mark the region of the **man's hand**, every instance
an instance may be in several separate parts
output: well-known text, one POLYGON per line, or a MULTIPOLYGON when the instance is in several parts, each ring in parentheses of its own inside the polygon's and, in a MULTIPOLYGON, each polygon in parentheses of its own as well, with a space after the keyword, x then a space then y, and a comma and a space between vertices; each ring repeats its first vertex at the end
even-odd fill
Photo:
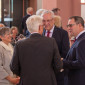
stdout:
POLYGON ((63 61, 63 58, 60 59, 63 61))

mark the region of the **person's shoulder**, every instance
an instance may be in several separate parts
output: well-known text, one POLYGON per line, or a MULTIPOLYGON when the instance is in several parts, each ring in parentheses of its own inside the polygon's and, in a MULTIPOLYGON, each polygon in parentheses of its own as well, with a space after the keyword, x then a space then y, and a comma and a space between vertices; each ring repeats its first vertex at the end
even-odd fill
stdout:
POLYGON ((24 21, 26 19, 31 16, 29 15, 25 15, 23 18, 24 21))
POLYGON ((16 45, 21 45, 25 43, 26 41, 27 43, 28 38, 27 38, 25 39, 24 39, 17 41, 16 45))
POLYGON ((84 46, 85 42, 85 37, 78 39, 77 42, 77 47, 82 47, 83 50, 83 46, 85 49, 85 44, 84 46))
POLYGON ((69 33, 64 29, 61 30, 65 33, 69 33))
POLYGON ((55 26, 54 29, 56 31, 63 31, 63 29, 55 26))
POLYGON ((0 53, 4 53, 3 52, 5 48, 4 46, 0 44, 0 53))
POLYGON ((78 42, 77 41, 75 47, 77 51, 81 51, 79 50, 83 51, 81 52, 85 51, 85 47, 84 43, 85 45, 85 40, 82 40, 78 42))
POLYGON ((57 28, 64 34, 68 34, 68 33, 65 29, 61 28, 57 28))
POLYGON ((61 33, 65 33, 66 31, 63 29, 55 26, 54 29, 55 32, 61 33))
POLYGON ((32 15, 27 15, 24 17, 28 17, 27 18, 31 16, 32 15))
POLYGON ((83 37, 79 39, 79 43, 81 43, 85 42, 85 36, 83 36, 83 37))
POLYGON ((57 29, 59 30, 60 28, 56 26, 54 26, 54 30, 58 30, 57 29))
POLYGON ((49 37, 43 36, 44 39, 48 41, 53 41, 56 40, 52 37, 49 37))

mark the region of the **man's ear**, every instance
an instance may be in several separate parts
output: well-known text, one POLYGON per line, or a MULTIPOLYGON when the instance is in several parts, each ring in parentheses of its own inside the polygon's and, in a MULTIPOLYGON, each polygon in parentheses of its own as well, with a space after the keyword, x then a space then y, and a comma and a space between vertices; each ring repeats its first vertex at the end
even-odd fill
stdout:
POLYGON ((42 25, 40 25, 38 31, 42 36, 43 30, 43 29, 42 25))
POLYGON ((78 27, 82 27, 81 23, 77 24, 80 26, 78 27))

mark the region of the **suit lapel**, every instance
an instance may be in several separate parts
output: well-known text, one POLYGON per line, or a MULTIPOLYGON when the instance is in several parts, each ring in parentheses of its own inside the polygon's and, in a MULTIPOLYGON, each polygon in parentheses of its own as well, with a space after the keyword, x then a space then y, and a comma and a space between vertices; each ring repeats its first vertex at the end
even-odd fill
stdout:
POLYGON ((67 54, 66 59, 68 59, 70 53, 73 48, 74 48, 78 41, 76 40, 72 46, 69 50, 67 54))
POLYGON ((77 40, 76 38, 76 40, 70 49, 67 54, 66 58, 67 60, 71 51, 75 46, 81 39, 85 38, 85 32, 79 36, 77 40))
POLYGON ((81 40, 79 39, 85 38, 85 32, 79 36, 77 40, 81 40))
POLYGON ((55 32, 58 32, 56 30, 57 28, 55 26, 53 32, 52 37, 55 36, 55 32))

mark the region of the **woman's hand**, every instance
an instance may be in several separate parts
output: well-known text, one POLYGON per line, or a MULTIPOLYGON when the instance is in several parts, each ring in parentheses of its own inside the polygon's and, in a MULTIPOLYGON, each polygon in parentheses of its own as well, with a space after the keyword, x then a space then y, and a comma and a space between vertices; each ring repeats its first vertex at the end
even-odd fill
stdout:
POLYGON ((10 82, 14 84, 18 84, 20 80, 20 77, 14 78, 10 76, 7 76, 6 79, 10 81, 10 82))

